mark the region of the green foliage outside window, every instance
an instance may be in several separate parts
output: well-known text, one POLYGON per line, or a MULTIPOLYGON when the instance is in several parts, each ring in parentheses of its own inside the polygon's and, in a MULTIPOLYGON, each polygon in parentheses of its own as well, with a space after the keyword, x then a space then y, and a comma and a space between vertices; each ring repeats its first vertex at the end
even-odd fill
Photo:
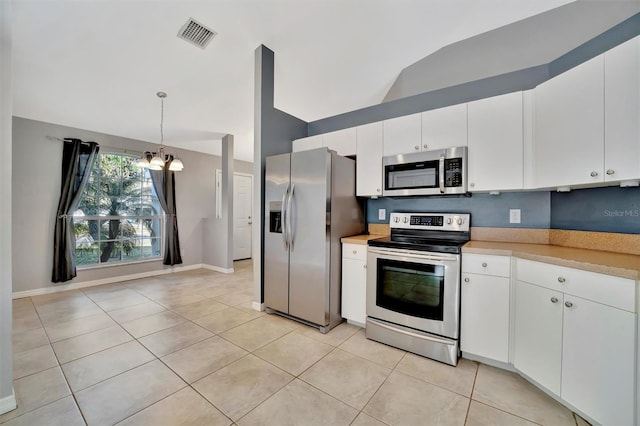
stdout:
POLYGON ((153 186, 148 170, 139 168, 135 165, 137 158, 125 154, 109 153, 100 153, 95 163, 73 220, 76 240, 76 264, 83 265, 133 261, 161 257, 161 250, 163 213, 153 186))

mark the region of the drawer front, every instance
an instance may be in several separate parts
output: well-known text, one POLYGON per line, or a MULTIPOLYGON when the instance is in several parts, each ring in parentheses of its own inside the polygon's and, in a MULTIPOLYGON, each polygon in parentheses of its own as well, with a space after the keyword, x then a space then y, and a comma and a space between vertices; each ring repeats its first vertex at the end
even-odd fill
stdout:
POLYGON ((342 248, 343 248, 342 254, 344 258, 360 260, 366 262, 367 254, 367 245, 361 244, 354 244, 344 243, 342 248))
POLYGON ((636 284, 634 280, 611 276, 593 272, 527 260, 517 259, 517 279, 544 287, 553 290, 576 296, 631 312, 636 312, 636 284))
POLYGON ((462 272, 469 273, 506 277, 510 277, 510 268, 511 256, 506 256, 471 254, 463 253, 462 258, 462 272))

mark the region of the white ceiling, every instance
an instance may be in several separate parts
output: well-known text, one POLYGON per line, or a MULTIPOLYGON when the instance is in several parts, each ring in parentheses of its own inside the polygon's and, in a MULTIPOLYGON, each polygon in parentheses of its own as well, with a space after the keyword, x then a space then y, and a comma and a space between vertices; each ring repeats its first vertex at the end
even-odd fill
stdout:
POLYGON ((566 0, 222 0, 192 1, 170 0, 13 0, 14 86, 14 115, 27 118, 159 143, 160 102, 154 94, 161 89, 169 94, 165 102, 165 144, 192 150, 220 154, 220 137, 227 133, 234 134, 236 159, 253 161, 253 116, 254 50, 262 43, 275 52, 275 106, 308 122, 379 103, 401 70, 445 45, 570 2, 566 0), (176 37, 177 32, 190 16, 219 33, 203 51, 176 37))

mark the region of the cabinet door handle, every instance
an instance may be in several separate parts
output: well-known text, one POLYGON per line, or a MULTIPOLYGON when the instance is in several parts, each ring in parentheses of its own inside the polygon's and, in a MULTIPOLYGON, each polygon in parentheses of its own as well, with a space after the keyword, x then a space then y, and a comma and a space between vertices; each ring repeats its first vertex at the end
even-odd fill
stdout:
POLYGON ((598 172, 594 171, 592 171, 590 175, 592 176, 590 177, 594 177, 598 176, 598 172))
POLYGON ((417 151, 420 150, 420 146, 418 145, 417 145, 413 148, 417 151))
POLYGON ((567 280, 565 278, 560 276, 560 277, 557 278, 557 279, 559 283, 563 283, 567 280))
POLYGON ((364 263, 363 268, 366 269, 367 267, 366 263, 365 265, 364 263))
POLYGON ((481 266, 486 268, 487 267, 487 263, 485 262, 484 262, 481 264, 483 265, 481 266))
POLYGON ((381 191, 380 188, 377 188, 376 191, 378 193, 382 192, 381 191))
POLYGON ((555 304, 556 303, 558 302, 558 299, 555 297, 551 297, 550 301, 555 304))
POLYGON ((569 301, 567 301, 566 303, 565 301, 565 305, 567 308, 571 308, 573 305, 573 303, 569 301))
POLYGON ((612 175, 616 172, 612 169, 608 169, 606 172, 607 175, 612 175))
POLYGON ((428 149, 428 145, 426 144, 424 144, 423 147, 423 149, 426 149, 424 150, 428 149))
POLYGON ((353 250, 353 254, 356 255, 357 254, 357 250, 353 250))
POLYGON ((473 187, 475 186, 475 183, 471 182, 473 183, 470 183, 470 186, 473 187))
POLYGON ((464 277, 464 282, 468 283, 470 280, 467 276, 465 279, 464 277))

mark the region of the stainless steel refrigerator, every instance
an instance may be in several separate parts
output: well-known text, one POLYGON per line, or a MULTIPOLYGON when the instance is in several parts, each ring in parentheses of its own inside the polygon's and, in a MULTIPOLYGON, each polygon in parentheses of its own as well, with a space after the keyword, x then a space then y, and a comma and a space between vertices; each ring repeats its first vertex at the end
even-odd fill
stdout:
POLYGON ((341 237, 361 233, 363 229, 363 214, 355 196, 355 161, 338 155, 325 148, 266 157, 265 194, 265 212, 264 297, 267 310, 288 316, 319 328, 321 332, 326 332, 342 321, 340 313, 341 293, 341 237))

